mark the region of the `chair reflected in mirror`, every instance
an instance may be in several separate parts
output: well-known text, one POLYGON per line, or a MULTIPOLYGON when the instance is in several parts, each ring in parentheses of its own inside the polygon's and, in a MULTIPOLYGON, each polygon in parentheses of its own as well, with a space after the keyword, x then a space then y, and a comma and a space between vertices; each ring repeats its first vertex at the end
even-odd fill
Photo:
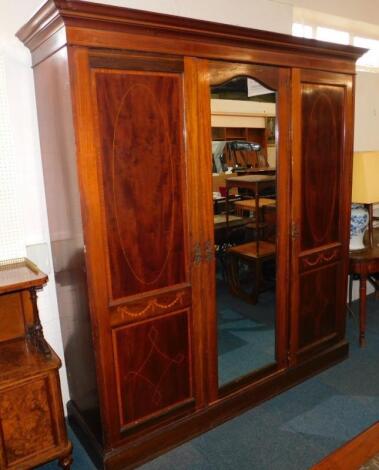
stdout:
POLYGON ((270 218, 266 216, 268 207, 275 208, 276 204, 276 177, 272 175, 245 175, 227 179, 226 212, 228 222, 229 218, 229 192, 232 187, 249 191, 255 196, 234 203, 235 210, 240 216, 247 215, 248 221, 245 227, 246 231, 251 233, 250 240, 227 249, 228 261, 227 277, 229 286, 232 293, 248 302, 255 304, 258 302, 259 293, 267 288, 270 284, 264 277, 264 266, 267 262, 272 261, 273 274, 270 278, 275 286, 275 258, 276 254, 275 231, 275 215, 269 225, 270 218), (266 197, 260 197, 264 190, 266 197))

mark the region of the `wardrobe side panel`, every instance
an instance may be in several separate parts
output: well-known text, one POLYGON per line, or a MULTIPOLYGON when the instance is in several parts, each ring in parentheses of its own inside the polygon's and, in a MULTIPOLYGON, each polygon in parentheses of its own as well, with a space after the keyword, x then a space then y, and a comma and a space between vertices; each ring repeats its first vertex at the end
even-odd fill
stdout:
POLYGON ((66 48, 63 48, 34 67, 35 86, 45 189, 54 272, 67 373, 70 397, 97 438, 101 440, 101 428, 95 370, 95 362, 88 303, 82 220, 76 158, 75 138, 73 125, 70 83, 66 48))

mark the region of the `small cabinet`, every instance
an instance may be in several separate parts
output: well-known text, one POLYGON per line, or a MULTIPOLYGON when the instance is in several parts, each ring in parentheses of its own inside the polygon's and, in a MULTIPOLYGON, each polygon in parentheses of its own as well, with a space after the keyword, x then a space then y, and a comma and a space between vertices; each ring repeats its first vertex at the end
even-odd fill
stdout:
POLYGON ((29 261, 20 259, 0 263, 0 327, 2 336, 0 344, 0 467, 5 470, 11 469, 26 470, 58 458, 61 467, 68 470, 72 462, 72 447, 66 432, 58 371, 61 365, 60 360, 44 339, 38 315, 36 291, 42 288, 48 278, 29 261))

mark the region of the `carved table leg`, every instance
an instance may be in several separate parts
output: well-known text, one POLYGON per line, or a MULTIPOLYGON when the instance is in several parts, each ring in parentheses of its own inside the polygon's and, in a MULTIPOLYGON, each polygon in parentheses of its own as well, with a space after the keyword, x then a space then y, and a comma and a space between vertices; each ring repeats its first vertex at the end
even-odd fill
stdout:
POLYGON ((239 263, 237 258, 234 254, 230 253, 229 254, 229 259, 227 263, 228 274, 227 277, 229 285, 229 288, 232 293, 238 296, 240 295, 239 272, 239 263))
POLYGON ((58 462, 60 467, 64 470, 70 470, 71 466, 73 462, 72 451, 72 445, 70 445, 70 448, 68 452, 60 458, 58 462))
POLYGON ((251 300, 252 304, 256 304, 258 302, 258 298, 261 286, 262 269, 261 262, 259 258, 257 258, 254 262, 254 275, 252 292, 251 296, 251 300))
POLYGON ((45 340, 43 333, 43 329, 40 321, 37 302, 37 293, 36 288, 30 288, 30 296, 33 308, 33 325, 29 327, 28 332, 28 336, 33 345, 46 357, 49 358, 51 357, 51 351, 48 345, 45 340))
POLYGON ((366 318, 366 289, 367 275, 365 274, 361 274, 360 279, 360 301, 359 310, 360 330, 359 343, 361 347, 365 345, 365 340, 366 318))
POLYGON ((351 309, 352 305, 352 298, 353 282, 353 274, 350 274, 349 277, 349 306, 351 309))

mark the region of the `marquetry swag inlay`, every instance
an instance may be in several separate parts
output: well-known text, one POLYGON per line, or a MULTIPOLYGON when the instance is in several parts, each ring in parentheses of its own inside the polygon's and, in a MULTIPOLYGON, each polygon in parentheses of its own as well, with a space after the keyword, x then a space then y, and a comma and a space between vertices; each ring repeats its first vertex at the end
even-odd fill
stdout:
POLYGON ((162 303, 157 300, 157 298, 154 298, 148 301, 146 305, 140 310, 132 310, 126 306, 118 307, 117 312, 124 316, 138 317, 142 316, 148 312, 149 310, 153 311, 166 310, 175 306, 179 306, 182 304, 185 294, 184 292, 178 292, 172 301, 167 303, 162 303))
POLYGON ((341 257, 341 246, 334 246, 323 250, 311 253, 303 253, 300 259, 301 262, 300 267, 301 271, 306 271, 332 263, 338 261, 341 257))

